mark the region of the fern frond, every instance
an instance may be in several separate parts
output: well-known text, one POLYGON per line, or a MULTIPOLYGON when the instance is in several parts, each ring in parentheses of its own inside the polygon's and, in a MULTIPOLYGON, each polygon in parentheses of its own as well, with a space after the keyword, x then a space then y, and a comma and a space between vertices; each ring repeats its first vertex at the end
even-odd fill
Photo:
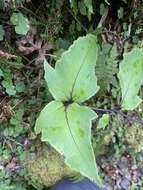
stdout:
POLYGON ((114 44, 113 46, 109 44, 105 43, 107 44, 102 44, 102 46, 100 50, 96 66, 95 72, 98 79, 98 84, 100 87, 100 93, 104 93, 108 88, 113 78, 113 77, 118 71, 117 59, 116 59, 118 54, 117 51, 116 47, 114 44))

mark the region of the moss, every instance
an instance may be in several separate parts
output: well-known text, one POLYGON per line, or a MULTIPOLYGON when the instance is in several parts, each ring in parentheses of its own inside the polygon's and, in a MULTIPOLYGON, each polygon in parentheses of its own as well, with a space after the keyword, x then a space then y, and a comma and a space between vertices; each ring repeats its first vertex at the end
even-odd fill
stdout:
POLYGON ((33 183, 38 183, 48 187, 54 185, 54 184, 65 176, 72 176, 75 174, 64 162, 64 160, 62 156, 56 151, 48 145, 43 145, 40 147, 38 147, 38 151, 36 154, 32 155, 28 155, 28 175, 32 182, 33 183))
POLYGON ((129 126, 126 131, 125 134, 125 139, 130 149, 131 149, 135 152, 137 153, 143 151, 143 130, 142 126, 135 124, 130 126, 129 126))

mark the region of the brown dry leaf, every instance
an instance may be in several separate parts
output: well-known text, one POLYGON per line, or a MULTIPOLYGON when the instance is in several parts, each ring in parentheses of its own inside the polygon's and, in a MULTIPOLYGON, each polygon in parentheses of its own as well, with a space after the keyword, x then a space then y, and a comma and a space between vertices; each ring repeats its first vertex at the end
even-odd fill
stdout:
POLYGON ((40 49, 39 47, 38 54, 37 58, 35 62, 37 65, 42 63, 44 61, 46 52, 48 50, 50 50, 54 48, 53 44, 49 43, 46 43, 42 45, 40 49))
POLYGON ((10 105, 6 100, 6 98, 4 98, 0 103, 0 119, 10 118, 11 117, 15 115, 15 113, 10 105))
POLYGON ((10 163, 7 164, 6 169, 13 171, 15 170, 16 166, 17 158, 15 157, 13 157, 10 163))
POLYGON ((37 28, 35 27, 31 27, 30 31, 27 34, 27 35, 16 41, 17 46, 19 51, 20 52, 25 55, 27 55, 35 51, 37 52, 37 55, 38 53, 36 60, 35 58, 35 63, 37 64, 41 64, 43 61, 45 57, 46 51, 49 50, 53 49, 54 48, 53 44, 45 42, 44 42, 36 36, 37 34, 37 28))

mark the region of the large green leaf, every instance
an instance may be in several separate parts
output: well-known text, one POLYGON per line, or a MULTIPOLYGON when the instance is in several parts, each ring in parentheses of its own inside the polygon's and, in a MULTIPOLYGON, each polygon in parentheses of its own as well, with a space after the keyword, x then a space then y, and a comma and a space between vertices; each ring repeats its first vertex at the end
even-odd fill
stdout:
POLYGON ((73 169, 79 172, 85 176, 96 181, 101 186, 101 181, 99 177, 94 155, 91 143, 91 121, 97 116, 95 112, 93 112, 90 108, 83 106, 78 105, 77 103, 73 103, 65 107, 62 102, 52 101, 43 109, 38 119, 37 120, 35 128, 37 133, 42 132, 42 140, 50 143, 56 149, 65 156, 65 162, 73 169))
POLYGON ((63 53, 62 57, 58 60, 54 69, 48 64, 46 60, 45 61, 44 65, 45 71, 45 78, 48 84, 49 89, 53 96, 56 100, 65 101, 69 100, 70 99, 79 103, 83 102, 93 96, 99 89, 97 85, 97 79, 95 75, 95 65, 96 65, 98 46, 97 48, 96 37, 90 34, 85 37, 81 37, 73 43, 73 44, 69 49, 69 50, 63 53))
POLYGON ((120 64, 118 78, 119 78, 122 94, 122 109, 127 110, 132 110, 136 108, 141 102, 142 101, 138 94, 140 88, 143 83, 143 49, 138 48, 134 48, 131 52, 127 53, 124 54, 124 56, 123 60, 120 64))

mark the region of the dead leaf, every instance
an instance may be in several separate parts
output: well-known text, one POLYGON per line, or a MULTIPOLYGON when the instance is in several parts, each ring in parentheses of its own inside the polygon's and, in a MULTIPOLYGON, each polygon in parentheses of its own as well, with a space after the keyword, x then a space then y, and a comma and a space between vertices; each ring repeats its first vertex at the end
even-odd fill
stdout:
POLYGON ((54 47, 52 43, 48 43, 41 40, 43 39, 38 38, 37 31, 36 27, 31 27, 30 31, 27 34, 27 35, 16 41, 17 47, 18 47, 18 51, 25 55, 28 55, 34 52, 35 50, 37 53, 37 58, 35 59, 35 63, 38 65, 42 63, 43 63, 45 57, 46 51, 53 49, 54 47))

